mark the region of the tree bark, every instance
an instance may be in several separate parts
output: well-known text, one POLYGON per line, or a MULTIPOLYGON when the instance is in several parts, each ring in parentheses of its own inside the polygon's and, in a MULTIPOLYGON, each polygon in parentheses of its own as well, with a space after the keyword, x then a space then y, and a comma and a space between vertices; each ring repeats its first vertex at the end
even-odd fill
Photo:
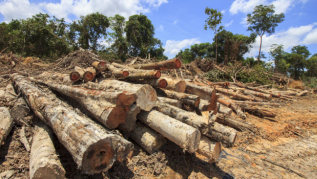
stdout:
POLYGON ((48 90, 43 89, 41 90, 35 86, 26 78, 17 74, 14 74, 10 76, 18 89, 23 95, 28 104, 35 114, 35 115, 52 128, 58 139, 70 153, 78 166, 85 174, 93 174, 109 170, 116 160, 122 161, 131 155, 133 150, 133 144, 119 136, 112 133, 104 129, 85 116, 77 113, 68 105, 56 97, 53 93, 48 90))
POLYGON ((73 83, 69 74, 65 74, 56 72, 50 72, 46 71, 44 72, 39 75, 34 77, 36 79, 47 80, 45 79, 56 81, 54 82, 59 82, 65 84, 69 84, 73 83))
POLYGON ((198 148, 201 135, 199 131, 196 129, 164 114, 154 110, 148 112, 143 111, 138 115, 138 119, 142 122, 147 125, 151 128, 165 137, 190 153, 194 153, 198 148))
POLYGON ((134 131, 132 132, 130 137, 147 152, 150 154, 151 154, 159 150, 166 142, 165 138, 163 136, 147 127, 141 123, 139 122, 138 122, 134 131))
POLYGON ((85 71, 85 70, 77 66, 75 66, 74 69, 74 71, 70 73, 70 77, 69 75, 70 80, 74 83, 82 79, 83 79, 85 71))
POLYGON ((126 91, 135 95, 136 95, 136 103, 142 110, 149 111, 155 106, 157 99, 157 95, 155 90, 149 85, 145 84, 146 85, 138 84, 133 84, 121 81, 108 79, 102 81, 97 84, 98 83, 87 83, 82 85, 82 86, 93 89, 111 90, 115 90, 121 92, 122 92, 126 91))
POLYGON ((169 104, 176 107, 181 108, 182 108, 182 102, 178 100, 165 97, 158 97, 158 100, 163 103, 169 104))
POLYGON ((258 57, 258 61, 260 61, 261 55, 262 41, 262 39, 263 35, 260 35, 260 44, 258 57))
POLYGON ((45 84, 54 90, 58 91, 58 92, 75 100, 81 105, 88 111, 89 111, 94 118, 110 129, 115 129, 121 124, 126 123, 127 114, 129 110, 131 105, 136 101, 136 96, 132 94, 121 92, 107 92, 100 90, 94 90, 77 87, 57 84, 50 82, 46 82, 45 84))
POLYGON ((221 151, 222 151, 221 143, 219 142, 214 142, 210 141, 207 137, 203 136, 200 141, 199 146, 199 150, 198 148, 197 153, 201 154, 202 155, 207 158, 208 162, 211 163, 217 161, 219 159, 221 151))
POLYGON ((28 125, 30 125, 30 121, 25 121, 25 117, 29 115, 30 114, 30 110, 24 99, 21 97, 19 97, 12 108, 11 108, 10 112, 11 116, 17 124, 21 125, 21 126, 25 124, 28 125))
POLYGON ((105 71, 107 69, 107 65, 106 62, 100 61, 95 61, 91 64, 97 71, 101 72, 105 71))
POLYGON ((4 144, 6 139, 6 138, 10 132, 13 126, 13 119, 12 119, 8 108, 4 107, 0 107, 0 146, 4 144))
POLYGON ((183 80, 179 79, 175 79, 167 77, 163 77, 167 82, 168 85, 167 85, 166 89, 171 90, 182 93, 184 93, 186 89, 186 82, 183 80))
POLYGON ((125 69, 123 69, 117 68, 110 64, 107 64, 107 68, 112 74, 115 78, 123 79, 129 76, 129 71, 125 69))
POLYGON ((201 99, 203 100, 200 100, 199 106, 199 110, 202 111, 210 111, 215 110, 215 106, 214 103, 208 102, 210 101, 205 100, 201 99))
POLYGON ((32 142, 30 157, 30 178, 32 179, 49 178, 66 178, 65 175, 65 170, 62 165, 55 150, 54 145, 52 141, 52 135, 50 129, 46 126, 42 124, 39 124, 35 127, 32 142))
POLYGON ((181 61, 179 59, 175 58, 176 59, 162 61, 160 62, 144 64, 140 64, 132 65, 133 68, 138 69, 143 69, 150 70, 148 69, 160 70, 177 69, 181 67, 181 61))
POLYGON ((221 105, 220 103, 220 107, 218 111, 218 112, 227 115, 225 116, 230 116, 232 114, 233 110, 232 109, 225 106, 226 105, 221 105))
POLYGON ((240 105, 241 108, 245 111, 249 113, 262 118, 266 117, 275 118, 276 114, 275 113, 271 111, 266 109, 262 109, 255 107, 247 105, 240 105))
POLYGON ((140 71, 137 71, 129 72, 129 77, 128 75, 125 79, 129 80, 133 80, 148 79, 159 79, 161 77, 161 73, 160 71, 148 70, 144 70, 140 71))
POLYGON ((135 130, 137 118, 137 114, 139 114, 141 110, 137 105, 133 104, 130 108, 130 109, 127 114, 127 116, 125 122, 125 123, 120 124, 119 129, 124 132, 124 134, 128 135, 134 130, 135 130))
POLYGON ((164 96, 170 98, 175 99, 180 101, 184 104, 186 104, 196 108, 199 107, 200 99, 200 97, 199 96, 183 93, 173 91, 162 89, 160 89, 164 92, 164 96))
POLYGON ((184 92, 191 94, 197 95, 198 96, 202 99, 204 99, 210 101, 212 94, 214 90, 213 89, 206 86, 199 86, 195 84, 190 82, 186 82, 186 91, 184 92))
POLYGON ((253 91, 249 90, 242 90, 242 92, 246 95, 252 95, 262 98, 266 100, 272 100, 272 95, 270 94, 266 94, 253 91))
POLYGON ((230 116, 227 116, 223 114, 219 114, 217 117, 216 122, 217 122, 224 125, 228 126, 240 131, 245 131, 247 130, 254 131, 253 127, 252 126, 248 124, 238 120, 239 119, 234 119, 230 116))

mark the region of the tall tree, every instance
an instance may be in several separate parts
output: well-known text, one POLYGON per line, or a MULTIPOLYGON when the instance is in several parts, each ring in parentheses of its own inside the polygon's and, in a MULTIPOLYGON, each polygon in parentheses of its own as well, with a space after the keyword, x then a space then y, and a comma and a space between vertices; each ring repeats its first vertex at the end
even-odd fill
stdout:
POLYGON ((290 64, 285 60, 287 60, 286 58, 287 54, 284 50, 283 45, 274 44, 271 48, 269 53, 273 60, 274 60, 275 68, 274 67, 275 72, 278 72, 283 74, 287 74, 288 68, 289 70, 290 64))
POLYGON ((212 31, 213 30, 215 36, 216 42, 216 52, 215 57, 217 62, 218 54, 218 42, 217 38, 218 32, 222 30, 223 28, 223 26, 218 26, 221 24, 222 18, 222 13, 218 11, 215 9, 210 8, 206 7, 205 12, 206 15, 208 15, 208 17, 205 21, 205 25, 204 28, 206 31, 209 27, 212 31))
POLYGON ((297 79, 298 79, 303 75, 306 63, 306 59, 307 59, 310 53, 307 48, 306 46, 302 46, 298 45, 300 46, 294 46, 291 50, 292 53, 287 54, 286 57, 287 61, 290 65, 289 71, 294 78, 297 79))
POLYGON ((112 48, 117 57, 123 61, 125 61, 127 57, 128 49, 128 45, 126 39, 124 35, 124 29, 126 24, 125 19, 124 17, 117 14, 115 16, 110 18, 110 26, 113 32, 109 35, 111 36, 114 43, 112 44, 112 48))
POLYGON ((107 17, 97 12, 97 13, 90 14, 85 16, 82 16, 80 20, 72 22, 70 30, 71 29, 72 30, 71 35, 71 37, 76 38, 78 38, 75 36, 79 36, 78 39, 79 46, 82 48, 87 49, 97 50, 99 43, 98 45, 98 40, 103 37, 104 39, 107 34, 106 29, 110 26, 109 21, 107 17))
POLYGON ((306 63, 307 75, 311 77, 317 77, 317 54, 314 55, 308 59, 306 63))
POLYGON ((262 40, 263 36, 265 33, 270 34, 274 33, 276 28, 278 24, 284 21, 284 17, 285 17, 283 13, 277 14, 275 14, 274 6, 272 5, 264 6, 266 5, 260 5, 255 7, 254 11, 250 14, 247 15, 247 21, 249 25, 248 30, 251 31, 255 32, 260 38, 260 43, 258 59, 259 61, 261 57, 262 40))

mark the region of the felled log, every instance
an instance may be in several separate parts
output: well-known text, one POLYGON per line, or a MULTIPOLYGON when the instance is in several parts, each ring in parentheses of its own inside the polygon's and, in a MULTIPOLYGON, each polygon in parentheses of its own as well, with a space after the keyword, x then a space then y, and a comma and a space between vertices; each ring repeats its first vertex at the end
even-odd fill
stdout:
POLYGON ((271 100, 272 99, 272 95, 271 94, 267 94, 254 91, 248 90, 242 90, 242 92, 246 95, 253 95, 267 100, 271 100))
POLYGON ((82 85, 82 86, 93 89, 114 90, 121 92, 126 91, 135 95, 136 95, 136 103, 142 110, 149 111, 155 106, 157 98, 157 96, 156 92, 152 86, 145 84, 132 84, 127 82, 115 80, 107 79, 97 83, 86 83, 82 85))
POLYGON ((242 110, 239 105, 233 104, 232 102, 231 107, 231 109, 240 117, 245 120, 247 116, 246 115, 242 110))
POLYGON ((223 105, 230 108, 231 106, 231 102, 227 100, 220 98, 218 98, 218 102, 223 105))
POLYGON ((15 102, 15 101, 17 98, 17 94, 15 92, 13 87, 11 83, 9 83, 4 90, 0 89, 0 103, 5 104, 8 106, 13 106, 15 102))
POLYGON ((74 83, 82 79, 83 79, 85 71, 85 70, 77 66, 75 66, 74 69, 75 70, 71 72, 69 77, 72 82, 74 83))
POLYGON ((271 93, 265 90, 261 90, 263 89, 247 86, 246 85, 239 83, 235 83, 233 84, 239 87, 245 88, 251 90, 263 93, 272 95, 272 97, 278 97, 276 98, 282 97, 280 96, 282 95, 278 94, 271 93))
POLYGON ((186 82, 186 88, 185 92, 191 94, 197 95, 198 96, 202 99, 208 100, 208 102, 211 98, 212 92, 213 94, 213 89, 209 87, 205 86, 199 86, 195 84, 190 82, 186 82))
POLYGON ((77 113, 67 104, 57 98, 53 93, 48 90, 42 91, 33 84, 26 78, 17 74, 12 74, 11 77, 17 88, 23 95, 35 115, 52 128, 60 143, 63 144, 70 153, 78 166, 85 174, 93 174, 109 170, 116 160, 123 161, 132 154, 133 148, 133 144, 119 136, 112 133, 104 129, 85 116, 77 113))
POLYGON ((199 107, 200 99, 200 97, 199 96, 183 93, 173 91, 169 90, 161 89, 164 93, 164 96, 170 98, 175 99, 180 101, 184 104, 185 104, 195 107, 199 107))
POLYGON ((124 133, 124 134, 128 135, 134 130, 135 130, 137 118, 137 114, 140 113, 141 109, 137 105, 133 104, 130 108, 127 114, 127 116, 124 123, 120 124, 119 127, 120 131, 123 131, 124 133))
POLYGON ((255 106, 253 105, 260 106, 273 106, 277 107, 282 105, 280 103, 272 102, 261 102, 245 101, 234 101, 235 104, 240 105, 248 105, 255 106))
POLYGON ((275 113, 269 110, 265 109, 261 109, 256 107, 245 105, 240 105, 241 108, 245 111, 256 116, 263 118, 266 117, 273 118, 277 115, 275 113))
POLYGON ((221 143, 219 142, 214 142, 210 141, 207 137, 202 136, 199 145, 199 149, 198 147, 197 153, 201 154, 202 155, 207 158, 208 162, 211 163, 217 161, 219 159, 221 151, 222 151, 221 143))
POLYGON ((224 105, 220 104, 218 111, 218 112, 226 115, 229 116, 232 114, 233 110, 232 109, 227 107, 224 105))
POLYGON ((20 125, 26 124, 28 126, 30 121, 25 121, 25 117, 29 115, 30 114, 30 110, 24 99, 21 97, 19 97, 16 101, 14 105, 11 109, 10 112, 11 116, 14 120, 14 121, 20 125))
POLYGON ((97 71, 101 72, 105 71, 107 69, 107 65, 106 62, 100 61, 95 61, 91 64, 97 71))
POLYGON ((45 84, 54 90, 58 91, 58 92, 75 100, 87 110, 89 111, 94 118, 110 129, 115 129, 121 124, 125 123, 127 116, 127 112, 132 104, 136 101, 136 95, 120 92, 108 92, 100 90, 94 90, 71 86, 56 84, 57 83, 46 82, 45 84))
MULTIPOLYGON (((70 74, 65 74, 56 72, 52 72, 46 71, 44 72, 39 75, 34 77, 34 78, 43 80, 47 79, 48 80, 55 80, 53 81, 63 83, 65 84, 69 83, 73 83, 72 78, 70 74)), ((79 78, 77 81, 80 80, 79 78)), ((75 81, 76 83, 76 80, 75 81)))
POLYGON ((229 90, 220 88, 216 88, 216 91, 223 94, 231 96, 234 99, 242 100, 257 101, 262 101, 262 100, 255 97, 252 97, 236 93, 237 92, 233 92, 229 90))
POLYGON ((166 89, 171 90, 178 92, 184 93, 186 89, 186 82, 183 80, 179 79, 175 79, 167 77, 163 77, 167 82, 168 85, 167 85, 166 89))
POLYGON ((95 78, 97 74, 97 73, 96 69, 92 67, 87 67, 89 68, 86 68, 84 73, 83 76, 84 82, 93 81, 95 78))
POLYGON ((110 64, 107 64, 107 68, 111 73, 114 77, 121 79, 121 78, 125 78, 129 76, 129 71, 125 69, 123 69, 117 68, 110 64))
POLYGON ((182 102, 178 100, 164 97, 158 97, 158 100, 163 103, 169 104, 176 107, 181 108, 182 108, 182 102))
POLYGON ((30 156, 30 178, 32 179, 49 178, 66 178, 65 175, 65 170, 62 165, 55 150, 54 145, 52 141, 52 135, 50 129, 46 126, 42 124, 38 124, 34 129, 30 156))
POLYGON ((298 95, 296 96, 305 96, 310 92, 306 90, 305 90, 296 94, 298 95))
POLYGON ((143 79, 159 79, 161 77, 161 73, 160 71, 148 70, 141 70, 143 71, 139 71, 129 72, 129 77, 128 75, 125 79, 129 80, 133 80, 138 79, 136 80, 143 79))
POLYGON ((138 115, 138 119, 145 124, 168 139, 176 144, 190 153, 194 153, 198 148, 201 135, 199 131, 191 126, 190 126, 179 121, 155 110, 153 110, 149 112, 143 111, 138 115))
POLYGON ((10 132, 13 126, 13 119, 12 119, 8 108, 4 107, 0 107, 0 146, 3 145, 6 139, 6 138, 10 132))
POLYGON ((160 62, 144 64, 138 64, 132 65, 133 68, 138 69, 143 69, 150 70, 148 69, 162 70, 173 69, 177 69, 181 67, 181 61, 179 59, 175 58, 176 59, 162 61, 160 62))
POLYGON ((210 111, 215 110, 216 106, 216 103, 215 105, 216 101, 215 103, 205 100, 200 100, 199 106, 199 110, 202 111, 210 111))
POLYGON ((244 131, 248 130, 253 131, 253 127, 250 125, 244 122, 240 121, 237 119, 235 119, 230 116, 225 115, 223 114, 219 114, 217 117, 216 122, 217 122, 224 125, 228 126, 240 131, 244 131))
POLYGON ((138 122, 134 131, 132 132, 131 133, 130 137, 147 152, 150 154, 151 154, 159 150, 166 142, 165 138, 163 136, 147 127, 141 123, 139 122, 138 122))

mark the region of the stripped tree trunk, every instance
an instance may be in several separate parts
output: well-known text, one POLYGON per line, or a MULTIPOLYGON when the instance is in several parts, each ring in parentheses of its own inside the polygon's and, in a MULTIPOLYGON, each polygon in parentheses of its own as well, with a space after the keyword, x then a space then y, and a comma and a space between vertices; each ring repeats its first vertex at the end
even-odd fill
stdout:
POLYGON ((167 77, 163 77, 167 82, 168 83, 167 88, 168 90, 172 90, 177 92, 184 93, 186 89, 186 82, 183 80, 179 79, 175 79, 167 77))
POLYGON ((46 126, 42 124, 39 124, 35 127, 32 142, 30 157, 30 178, 32 179, 49 178, 66 178, 65 175, 65 170, 62 165, 55 150, 54 145, 52 141, 52 135, 50 129, 46 126))
POLYGON ((164 91, 164 96, 168 97, 169 98, 175 99, 180 101, 184 104, 186 104, 192 106, 196 108, 198 107, 200 102, 200 98, 199 96, 183 93, 167 90, 162 89, 163 93, 164 91))
POLYGON ((208 138, 203 136, 200 141, 199 146, 199 148, 197 152, 198 153, 202 155, 207 158, 209 163, 211 163, 217 161, 219 159, 221 151, 222 151, 221 143, 219 142, 213 142, 208 139, 208 138))
POLYGON ((180 60, 176 58, 176 59, 162 61, 160 62, 144 64, 140 64, 132 65, 133 68, 138 69, 143 69, 150 70, 148 69, 162 70, 173 69, 177 69, 181 67, 181 62, 180 60))
POLYGON ((13 119, 12 119, 8 108, 4 107, 0 107, 0 146, 3 145, 6 139, 6 138, 10 132, 13 126, 13 119))
POLYGON ((57 98, 53 93, 48 90, 41 90, 35 86, 26 78, 17 74, 13 74, 11 77, 19 91, 23 94, 28 104, 35 114, 39 118, 52 128, 58 139, 70 153, 78 166, 85 174, 93 174, 109 170, 116 160, 122 161, 132 154, 133 144, 119 136, 107 131, 83 115, 80 115, 76 112, 68 105, 57 98))
POLYGON ((104 80, 97 84, 98 83, 87 83, 82 86, 94 89, 115 90, 121 92, 126 91, 135 95, 136 95, 136 103, 142 110, 149 111, 154 107, 156 103, 157 97, 156 90, 155 92, 154 88, 149 85, 145 84, 146 85, 138 84, 133 84, 121 81, 108 79, 104 80))
POLYGON ((150 154, 154 153, 155 152, 161 148, 166 142, 165 138, 163 136, 147 127, 141 123, 138 122, 134 131, 132 132, 130 137, 147 152, 150 154))
POLYGON ((194 153, 198 148, 201 135, 199 131, 196 129, 164 114, 154 110, 153 110, 149 112, 142 111, 138 116, 139 121, 140 120, 154 130, 162 135, 182 148, 186 150, 191 153, 194 153))
MULTIPOLYGON (((46 71, 44 72, 34 78, 42 80, 48 79, 46 80, 52 80, 56 82, 59 82, 64 84, 66 84, 64 83, 69 84, 74 82, 70 79, 72 79, 71 75, 55 72, 50 72, 46 71)), ((79 80, 80 80, 80 76, 79 79, 73 81, 75 82, 79 80)))
POLYGON ((119 78, 125 78, 129 76, 129 71, 125 69, 123 69, 117 68, 110 64, 107 64, 107 69, 111 72, 114 77, 119 78))

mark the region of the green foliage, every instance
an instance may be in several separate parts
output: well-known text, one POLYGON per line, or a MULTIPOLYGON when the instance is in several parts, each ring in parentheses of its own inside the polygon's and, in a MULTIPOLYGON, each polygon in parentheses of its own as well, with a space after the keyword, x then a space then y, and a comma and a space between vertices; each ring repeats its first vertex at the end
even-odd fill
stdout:
POLYGON ((186 48, 183 52, 182 50, 175 56, 181 59, 184 64, 189 63, 195 60, 196 56, 195 55, 191 50, 187 48, 187 50, 186 48))
POLYGON ((109 34, 111 35, 114 42, 111 47, 115 54, 115 58, 118 58, 124 61, 126 60, 128 51, 128 41, 127 43, 125 36, 124 38, 125 19, 124 17, 117 14, 113 17, 110 17, 110 26, 113 32, 113 33, 109 34))
POLYGON ((305 77, 303 81, 304 81, 306 87, 307 86, 308 87, 317 89, 317 77, 305 77))
POLYGON ((290 65, 287 61, 286 56, 287 53, 284 50, 282 45, 279 45, 275 44, 271 47, 270 54, 271 56, 274 60, 275 68, 275 72, 278 72, 283 74, 287 74, 289 67, 290 69, 290 65))
POLYGON ((265 85, 266 84, 271 84, 272 82, 271 83, 272 72, 268 69, 266 65, 260 64, 256 64, 251 68, 242 72, 237 74, 237 80, 245 83, 256 82, 256 83, 265 85))
POLYGON ((270 5, 266 6, 264 5, 260 5, 255 7, 254 11, 250 14, 247 15, 247 21, 249 25, 248 30, 254 32, 258 35, 260 36, 260 42, 259 55, 258 57, 260 61, 260 59, 262 42, 262 38, 265 33, 271 34, 275 32, 275 29, 279 23, 283 22, 284 20, 285 15, 283 13, 279 14, 275 14, 274 5, 270 5))
POLYGON ((307 71, 307 76, 312 77, 317 77, 317 54, 315 54, 306 61, 306 66, 305 64, 307 71))
POLYGON ((229 75, 217 69, 214 69, 206 73, 206 75, 205 75, 209 81, 215 82, 230 81, 232 80, 229 75))

